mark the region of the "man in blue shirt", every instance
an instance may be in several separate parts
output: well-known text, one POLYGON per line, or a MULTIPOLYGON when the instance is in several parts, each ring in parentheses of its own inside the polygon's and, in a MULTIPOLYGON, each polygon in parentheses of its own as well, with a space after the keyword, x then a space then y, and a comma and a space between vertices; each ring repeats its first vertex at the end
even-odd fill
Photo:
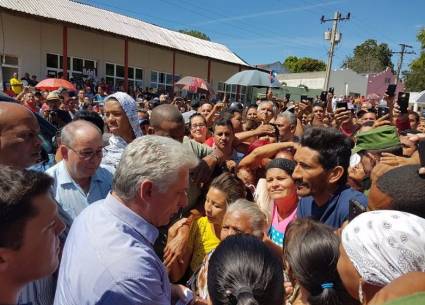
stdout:
POLYGON ((70 123, 63 128, 61 132, 61 142, 60 151, 63 157, 63 160, 45 172, 51 176, 56 180, 52 188, 53 194, 55 198, 61 206, 69 215, 73 220, 85 208, 90 204, 94 202, 105 198, 111 189, 112 181, 112 174, 106 169, 100 166, 102 158, 102 151, 103 145, 101 132, 97 126, 85 120, 77 120, 70 123))
POLYGON ((301 140, 294 157, 297 165, 292 175, 297 186, 297 192, 298 196, 302 197, 298 205, 297 214, 297 218, 311 218, 326 224, 336 229, 340 227, 344 221, 348 219, 349 211, 349 202, 352 198, 367 208, 367 198, 361 193, 352 189, 346 185, 350 158, 351 154, 351 146, 350 139, 335 129, 331 128, 311 128, 307 129, 301 140))
POLYGON ((184 291, 182 286, 170 284, 166 270, 162 262, 155 253, 153 245, 158 235, 158 227, 167 225, 173 215, 187 205, 187 193, 190 169, 196 166, 198 161, 195 155, 181 143, 166 137, 154 136, 143 136, 133 141, 125 150, 115 173, 112 191, 105 199, 90 205, 75 219, 68 236, 63 252, 54 305, 69 305, 142 304, 170 305, 172 296, 183 300, 184 291))
POLYGON ((58 214, 57 206, 49 193, 49 188, 53 182, 52 178, 43 173, 31 171, 0 165, 0 300, 0 304, 17 304, 19 291, 27 284, 38 279, 50 276, 57 269, 60 253, 60 246, 59 237, 65 226, 58 214))

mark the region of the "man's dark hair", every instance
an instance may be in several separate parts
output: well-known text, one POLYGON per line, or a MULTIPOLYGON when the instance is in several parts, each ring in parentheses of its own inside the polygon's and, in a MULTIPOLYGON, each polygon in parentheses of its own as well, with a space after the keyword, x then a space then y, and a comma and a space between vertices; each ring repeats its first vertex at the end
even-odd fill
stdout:
POLYGON ((282 260, 276 255, 259 239, 251 235, 238 234, 227 237, 224 241, 222 241, 213 253, 209 261, 208 274, 208 291, 213 305, 236 304, 283 304, 284 297, 283 282, 283 267, 282 260))
POLYGON ((415 121, 418 123, 420 121, 420 117, 418 113, 414 111, 410 110, 408 112, 409 115, 414 115, 415 117, 415 121))
POLYGON ((374 108, 370 108, 372 109, 365 110, 361 110, 357 112, 357 116, 359 119, 363 117, 364 115, 368 113, 372 113, 376 115, 376 112, 374 108))
POLYGON ((104 133, 104 124, 105 124, 103 120, 100 116, 100 115, 95 112, 85 111, 87 110, 81 110, 76 113, 73 119, 73 121, 80 120, 84 120, 94 124, 95 125, 99 128, 102 134, 104 133))
POLYGON ((214 131, 217 126, 227 126, 231 128, 233 131, 233 126, 230 119, 228 118, 219 118, 214 124, 214 131))
POLYGON ((392 209, 410 213, 420 217, 425 218, 425 180, 419 176, 418 171, 421 165, 407 165, 405 166, 397 167, 390 170, 377 179, 376 185, 380 191, 390 197, 392 200, 390 209, 392 209))
POLYGON ((36 215, 38 211, 33 207, 32 202, 33 198, 37 196, 48 192, 54 181, 51 177, 44 173, 28 170, 21 170, 14 168, 0 165, 0 247, 8 248, 16 250, 20 248, 22 241, 24 228, 27 220, 36 215))
POLYGON ((325 109, 324 104, 322 101, 315 101, 312 106, 313 108, 316 107, 320 107, 324 109, 325 109))
POLYGON ((352 143, 351 140, 339 131, 333 128, 313 127, 307 129, 301 139, 300 144, 318 152, 319 156, 319 162, 325 170, 330 170, 337 166, 343 167, 344 173, 339 182, 339 184, 345 184, 347 180, 348 170, 350 160, 352 143))

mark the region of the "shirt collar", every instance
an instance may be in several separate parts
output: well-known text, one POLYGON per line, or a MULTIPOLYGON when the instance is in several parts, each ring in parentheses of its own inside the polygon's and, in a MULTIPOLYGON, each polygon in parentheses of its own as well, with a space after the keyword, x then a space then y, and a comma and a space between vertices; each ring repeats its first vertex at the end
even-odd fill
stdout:
MULTIPOLYGON (((332 206, 338 203, 340 197, 342 192, 350 187, 344 184, 337 187, 336 191, 333 193, 326 203, 326 204, 319 208, 326 209, 330 206, 332 206)), ((314 204, 318 207, 314 199, 313 197, 314 204)))
MULTIPOLYGON (((63 160, 58 163, 57 180, 59 185, 72 184, 76 184, 76 183, 72 178, 69 173, 64 160, 63 160)), ((91 182, 94 181, 102 181, 102 179, 99 174, 99 171, 100 167, 99 167, 91 178, 91 182)))
POLYGON ((69 173, 66 166, 64 161, 62 160, 58 165, 57 178, 58 184, 61 185, 69 184, 73 184, 75 183, 74 181, 69 174, 69 173))
POLYGON ((128 225, 136 231, 146 239, 153 245, 158 237, 159 232, 157 228, 151 224, 147 222, 144 218, 134 212, 110 193, 109 193, 105 199, 104 204, 108 207, 112 214, 128 225))

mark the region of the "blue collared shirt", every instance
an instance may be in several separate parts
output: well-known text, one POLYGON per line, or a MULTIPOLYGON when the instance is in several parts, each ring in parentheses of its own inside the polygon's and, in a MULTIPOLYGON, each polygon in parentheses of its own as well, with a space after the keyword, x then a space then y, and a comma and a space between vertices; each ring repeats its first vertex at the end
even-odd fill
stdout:
POLYGON ((55 181, 52 187, 53 195, 54 197, 69 216, 73 219, 79 215, 83 209, 92 203, 105 198, 111 189, 113 176, 110 171, 103 167, 99 167, 91 179, 89 190, 87 194, 84 191, 70 176, 63 160, 46 171, 47 174, 53 177, 55 181))
POLYGON ((349 203, 350 199, 355 199, 365 207, 367 207, 367 197, 362 193, 353 189, 348 186, 343 186, 338 188, 336 192, 331 197, 326 204, 321 207, 317 205, 312 196, 301 198, 298 204, 297 213, 297 218, 310 218, 333 227, 335 229, 339 228, 348 218, 349 214, 349 203))
POLYGON ((66 241, 61 262, 54 305, 61 305, 118 305, 137 305, 169 305, 171 301, 171 287, 165 267, 155 253, 153 245, 158 235, 158 230, 110 194, 105 199, 91 205, 82 212, 74 221, 66 241))

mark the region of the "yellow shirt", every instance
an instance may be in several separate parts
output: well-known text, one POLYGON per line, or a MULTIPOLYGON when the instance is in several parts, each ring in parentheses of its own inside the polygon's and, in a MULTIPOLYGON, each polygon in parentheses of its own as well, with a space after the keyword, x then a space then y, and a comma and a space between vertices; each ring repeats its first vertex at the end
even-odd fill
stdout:
POLYGON ((189 245, 193 250, 190 265, 192 272, 197 271, 203 260, 206 255, 217 247, 220 241, 215 234, 213 224, 209 222, 207 217, 201 217, 195 221, 191 228, 189 239, 189 245))
POLYGON ((10 83, 12 91, 17 95, 22 92, 23 88, 23 82, 18 79, 13 77, 10 79, 10 83))

